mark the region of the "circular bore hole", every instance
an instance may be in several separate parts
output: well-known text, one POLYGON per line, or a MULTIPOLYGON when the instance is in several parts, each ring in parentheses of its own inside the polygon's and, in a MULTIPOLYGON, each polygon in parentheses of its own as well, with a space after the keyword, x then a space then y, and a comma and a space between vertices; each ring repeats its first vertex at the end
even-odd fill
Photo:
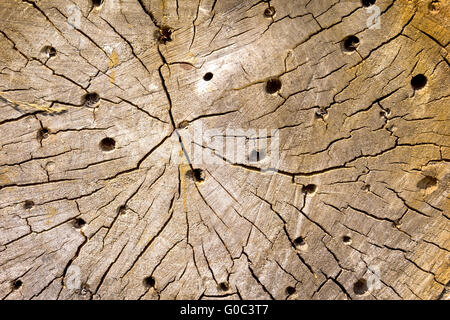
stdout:
POLYGON ((315 116, 317 119, 321 118, 319 119, 324 119, 328 113, 326 109, 322 107, 316 107, 319 109, 315 111, 315 116))
POLYGON ((228 283, 226 282, 223 282, 219 283, 218 287, 220 291, 226 291, 230 289, 228 288, 230 288, 228 283))
POLYGON ((23 205, 23 208, 26 209, 30 209, 34 206, 34 202, 31 200, 26 200, 23 205))
POLYGON ((126 213, 126 209, 127 209, 125 205, 120 205, 122 206, 119 206, 117 210, 118 214, 125 215, 126 213))
POLYGON ((23 283, 20 279, 18 279, 12 282, 12 286, 13 290, 17 290, 22 287, 23 283))
POLYGON ((437 178, 430 176, 425 176, 424 178, 420 180, 417 184, 417 187, 420 189, 428 189, 428 188, 436 186, 438 182, 437 178))
POLYGON ((363 6, 365 7, 369 7, 375 4, 376 0, 363 0, 361 1, 363 6))
POLYGON ((276 12, 275 8, 271 6, 270 6, 264 10, 264 15, 266 18, 270 18, 274 16, 276 12))
POLYGON ((159 31, 158 39, 160 43, 164 44, 167 42, 173 41, 172 40, 172 35, 173 31, 170 27, 164 26, 160 28, 159 31))
POLYGON ((317 186, 314 184, 309 184, 303 187, 303 192, 308 193, 306 194, 311 194, 315 192, 317 190, 317 186))
POLYGON ((107 152, 107 151, 111 151, 115 149, 115 145, 116 143, 114 139, 109 137, 106 137, 100 141, 100 146, 101 150, 107 152))
POLYGON ((77 229, 79 229, 83 227, 86 223, 84 219, 80 218, 76 218, 73 223, 74 227, 77 229))
POLYGON ((190 170, 185 174, 188 176, 194 179, 194 181, 199 182, 203 182, 205 179, 205 174, 203 170, 198 168, 196 169, 190 170))
POLYGON ((209 72, 208 72, 203 76, 203 80, 206 81, 210 81, 213 77, 213 73, 209 72))
POLYGON ((352 240, 350 236, 344 235, 342 238, 342 240, 344 244, 349 244, 347 245, 351 244, 352 240))
POLYGON ((189 121, 185 120, 183 120, 183 121, 179 123, 178 128, 181 129, 185 128, 189 125, 189 121))
POLYGON ((303 237, 300 236, 293 240, 295 246, 299 247, 300 246, 304 246, 306 243, 303 237))
POLYGON ((295 287, 291 286, 287 286, 289 287, 286 287, 285 292, 286 290, 286 294, 291 295, 295 293, 296 291, 295 287))
POLYGON ((93 6, 98 7, 102 5, 104 1, 105 0, 92 0, 92 2, 93 6))
POLYGON ((100 101, 100 95, 94 92, 93 93, 89 93, 84 96, 84 105, 87 107, 93 107, 97 106, 97 105, 100 101))
POLYGON ((271 78, 273 79, 269 79, 266 83, 266 87, 265 88, 266 92, 270 94, 274 94, 280 90, 282 86, 282 85, 281 81, 277 78, 271 78))
POLYGON ((368 288, 367 281, 364 279, 359 279, 358 281, 354 283, 353 288, 354 293, 357 295, 361 295, 365 294, 368 290, 368 288))
POLYGON ((360 44, 359 38, 353 35, 346 37, 343 41, 343 47, 345 52, 350 53, 356 51, 360 44))
POLYGON ((412 86, 414 90, 419 90, 425 87, 427 83, 427 78, 426 76, 422 74, 418 74, 411 79, 411 86, 412 86))
POLYGON ((38 140, 42 140, 48 138, 50 133, 49 129, 45 127, 43 128, 42 128, 38 131, 37 136, 38 140))
POLYGON ((43 51, 48 58, 56 56, 57 51, 56 50, 53 46, 45 46, 43 50, 43 51))
POLYGON ((249 161, 252 162, 258 162, 264 159, 265 158, 265 154, 264 151, 260 151, 254 150, 250 153, 249 157, 249 161))
POLYGON ((143 282, 146 287, 150 288, 155 287, 156 282, 153 276, 149 276, 145 278, 144 278, 143 282))

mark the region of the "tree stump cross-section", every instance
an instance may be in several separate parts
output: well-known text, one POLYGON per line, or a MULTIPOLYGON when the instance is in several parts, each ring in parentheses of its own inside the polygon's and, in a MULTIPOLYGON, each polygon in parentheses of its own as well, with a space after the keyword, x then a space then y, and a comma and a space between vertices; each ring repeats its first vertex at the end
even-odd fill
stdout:
POLYGON ((450 162, 449 90, 449 1, 373 0, 10 0, 0 2, 0 298, 5 299, 448 299, 450 244, 449 203, 450 162))

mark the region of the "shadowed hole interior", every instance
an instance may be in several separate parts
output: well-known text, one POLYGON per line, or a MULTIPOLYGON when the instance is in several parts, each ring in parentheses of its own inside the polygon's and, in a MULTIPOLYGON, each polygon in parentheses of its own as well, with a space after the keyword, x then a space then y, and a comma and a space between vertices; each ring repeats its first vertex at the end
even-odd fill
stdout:
POLYGON ((367 281, 364 279, 359 279, 359 280, 355 282, 353 286, 353 290, 356 295, 361 295, 365 294, 368 290, 368 288, 367 281))
POLYGON ((295 246, 303 246, 305 243, 305 241, 303 237, 300 236, 293 240, 295 246))
POLYGON ((287 286, 285 290, 288 295, 291 295, 295 293, 296 291, 295 287, 291 286, 287 286))
POLYGON ((351 244, 352 240, 350 236, 345 235, 342 237, 342 241, 346 244, 351 244))
POLYGON ((23 284, 23 282, 19 279, 18 279, 12 282, 12 288, 15 290, 19 289, 23 284))
POLYGON ((114 139, 109 137, 106 137, 100 141, 100 146, 101 150, 106 151, 111 151, 115 149, 115 145, 116 143, 114 139))
POLYGON ((30 209, 34 206, 34 202, 30 200, 26 200, 23 205, 23 208, 26 209, 30 209))
POLYGON ((145 286, 149 288, 154 287, 155 287, 156 282, 154 277, 153 276, 149 276, 145 278, 144 278, 143 282, 145 286))
POLYGON ((79 229, 83 227, 86 223, 84 219, 80 218, 76 218, 73 223, 74 227, 77 229, 79 229))
POLYGON ((102 5, 104 1, 105 0, 92 0, 92 4, 97 7, 102 5))
POLYGON ((56 50, 53 46, 45 46, 43 50, 44 52, 47 56, 48 57, 52 57, 56 56, 57 51, 56 50))
POLYGON ((268 18, 270 18, 274 16, 276 12, 275 8, 271 6, 267 8, 264 11, 264 16, 268 18))
POLYGON ((39 141, 40 140, 48 138, 50 132, 48 128, 44 127, 39 130, 37 136, 39 141))
POLYGON ((193 172, 193 177, 196 182, 203 182, 205 179, 205 175, 202 169, 194 169, 193 172))
POLYGON ((226 282, 220 282, 218 286, 219 290, 224 291, 230 290, 229 289, 229 284, 226 282))
POLYGON ((269 79, 266 83, 266 87, 265 89, 267 93, 272 94, 273 94, 277 92, 281 89, 282 85, 281 81, 277 78, 271 78, 273 79, 269 79))
POLYGON ((422 74, 418 74, 411 79, 411 86, 412 86, 414 90, 419 90, 425 87, 427 83, 427 78, 426 76, 422 74))
POLYGON ((209 72, 208 72, 203 76, 203 80, 206 81, 210 81, 213 77, 213 73, 209 72))
POLYGON ((254 150, 250 153, 249 157, 249 161, 252 162, 257 162, 263 160, 265 157, 265 153, 264 151, 260 151, 254 150))
POLYGON ((98 93, 92 92, 94 93, 89 93, 84 96, 84 105, 88 107, 92 107, 96 106, 96 104, 100 101, 100 97, 98 93))
POLYGON ((164 26, 162 27, 161 27, 159 31, 159 35, 158 39, 161 43, 166 44, 164 43, 168 42, 172 41, 172 35, 173 31, 170 27, 164 26))
POLYGON ((352 52, 356 51, 360 43, 359 38, 353 35, 350 35, 343 40, 343 45, 344 51, 348 52, 352 52))
POLYGON ((417 187, 420 189, 426 189, 434 186, 437 185, 438 181, 437 178, 430 176, 426 176, 417 183, 417 187))
POLYGON ((123 215, 126 214, 126 209, 127 209, 125 205, 122 205, 118 207, 117 211, 118 213, 123 215))
POLYGON ((376 0, 363 0, 361 1, 363 6, 365 7, 369 7, 375 4, 376 0))
POLYGON ((304 185, 303 190, 304 192, 309 194, 313 193, 317 190, 317 186, 314 184, 309 184, 305 186, 304 185))

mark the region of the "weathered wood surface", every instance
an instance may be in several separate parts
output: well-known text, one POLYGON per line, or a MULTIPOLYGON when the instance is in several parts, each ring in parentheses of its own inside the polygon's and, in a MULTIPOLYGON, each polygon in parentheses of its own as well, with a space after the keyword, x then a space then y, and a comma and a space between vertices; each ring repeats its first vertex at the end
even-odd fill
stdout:
MULTIPOLYGON (((106 0, 99 8, 86 0, 3 0, 0 6, 0 297, 4 299, 397 299, 445 299, 450 276, 449 191, 449 8, 448 1, 375 1, 380 13, 380 29, 367 27, 373 11, 363 7, 360 0, 273 0, 269 2, 253 0, 106 0), (204 129, 218 129, 218 135, 226 135, 226 128, 279 130, 279 171, 260 171, 266 161, 238 163, 229 159, 219 149, 214 156, 219 163, 189 164, 185 155, 193 151, 195 124, 201 122, 204 129), (352 34, 360 38, 356 51, 346 53, 341 41, 352 34), (266 93, 266 80, 279 77, 282 87, 276 94, 266 93), (424 73, 428 81, 423 89, 412 89, 411 78, 424 73), (194 181, 190 169, 203 169, 204 182, 194 181), (100 102, 84 103, 87 93, 98 93, 100 102), (112 142, 103 151, 99 143, 108 136, 112 142), (276 9, 273 18, 263 12, 270 6, 276 9), (214 76, 210 81, 202 79, 208 71, 214 76)), ((212 148, 204 142, 205 151, 212 148)))

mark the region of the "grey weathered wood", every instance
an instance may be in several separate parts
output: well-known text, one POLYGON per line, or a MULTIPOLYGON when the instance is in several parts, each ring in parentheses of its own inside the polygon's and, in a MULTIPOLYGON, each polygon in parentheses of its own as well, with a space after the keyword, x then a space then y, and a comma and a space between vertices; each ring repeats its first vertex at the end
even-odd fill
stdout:
POLYGON ((449 185, 449 10, 448 1, 375 1, 381 12, 381 29, 367 28, 371 14, 358 1, 292 0, 253 1, 229 0, 106 0, 98 9, 85 0, 7 0, 0 3, 0 297, 4 299, 201 299, 447 299, 450 274, 449 185), (264 162, 238 164, 217 153, 218 164, 192 165, 204 170, 205 182, 194 182, 181 146, 192 152, 194 127, 199 122, 225 136, 227 128, 280 130, 280 165, 277 173, 259 171, 264 162), (355 34, 361 41, 355 53, 342 52, 342 39, 355 34), (277 76, 283 84, 278 94, 265 93, 266 81, 277 76), (424 89, 414 90, 409 82, 415 74, 423 74, 429 79, 424 89), (115 139, 114 151, 104 152, 98 145, 105 136, 115 139), (98 105, 84 105, 85 94, 95 92, 101 96, 98 105), (360 295, 355 284, 360 278, 370 282, 368 291, 360 295), (165 27, 173 29, 172 41, 158 41, 165 27), (269 5, 277 10, 273 19, 263 16, 269 5), (317 190, 311 194, 303 192, 307 184, 316 184, 317 190), (154 277, 154 287, 144 284, 145 277, 154 277), (56 56, 48 57, 47 45, 56 49, 56 56), (323 118, 315 116, 320 107, 328 111, 323 118), (80 228, 74 227, 77 217, 87 222, 80 228), (210 82, 202 79, 206 72, 214 73, 210 82), (78 272, 82 286, 73 289, 78 272), (304 239, 302 244, 294 243, 297 236, 304 239), (286 293, 289 286, 296 288, 293 294, 286 293), (38 133, 46 127, 49 134, 38 133))

